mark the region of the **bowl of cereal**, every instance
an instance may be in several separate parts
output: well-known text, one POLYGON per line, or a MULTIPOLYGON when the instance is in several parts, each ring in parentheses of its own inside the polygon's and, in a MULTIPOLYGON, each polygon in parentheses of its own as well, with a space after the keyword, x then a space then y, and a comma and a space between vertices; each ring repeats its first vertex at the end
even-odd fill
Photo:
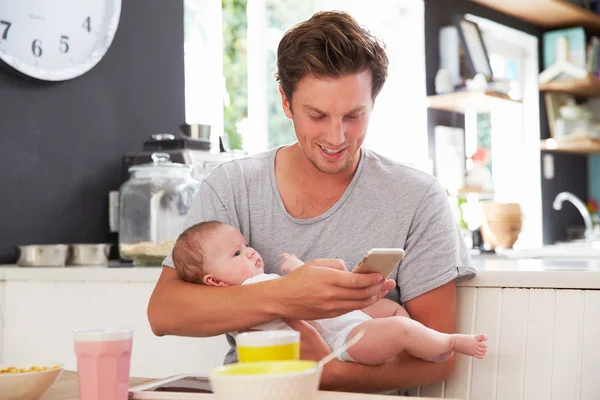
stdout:
POLYGON ((43 364, 16 365, 0 364, 0 396, 2 400, 36 400, 42 397, 58 378, 63 370, 63 365, 43 364))

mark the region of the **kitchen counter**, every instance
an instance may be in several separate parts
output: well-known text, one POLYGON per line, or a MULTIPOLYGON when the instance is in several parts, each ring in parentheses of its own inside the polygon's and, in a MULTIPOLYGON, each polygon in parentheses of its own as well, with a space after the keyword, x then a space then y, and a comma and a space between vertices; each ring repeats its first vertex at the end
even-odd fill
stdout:
MULTIPOLYGON (((75 371, 64 371, 58 380, 43 397, 44 400, 74 400, 79 399, 77 375, 75 371)), ((319 391, 318 393, 317 400, 380 400, 389 399, 389 396, 374 395, 370 394, 350 393, 319 391)), ((199 394, 186 394, 184 399, 214 400, 215 396, 211 394, 199 394)), ((149 383, 153 380, 142 378, 130 378, 130 385, 139 385, 149 383)), ((394 399, 403 399, 408 398, 403 396, 398 396, 394 399)), ((184 398, 182 395, 176 398, 184 398)))
POLYGON ((146 267, 133 267, 127 264, 120 264, 112 263, 111 267, 101 266, 78 266, 56 267, 20 267, 14 264, 6 265, 0 265, 0 281, 15 281, 24 280, 47 281, 75 281, 98 282, 156 282, 163 268, 158 266, 146 267))
MULTIPOLYGON (((483 361, 461 356, 457 357, 455 370, 446 382, 416 389, 410 393, 418 396, 480 399, 495 398, 499 400, 520 398, 543 399, 596 398, 600 388, 597 372, 600 368, 600 289, 600 259, 581 259, 572 260, 508 259, 500 257, 474 257, 474 264, 479 273, 475 278, 459 283, 457 293, 457 331, 465 333, 484 333, 488 335, 489 353, 483 361)), ((134 330, 134 349, 132 356, 131 375, 158 378, 180 374, 205 374, 221 363, 229 347, 223 335, 204 338, 174 337, 156 337, 150 329, 146 314, 148 302, 161 271, 161 267, 137 267, 113 268, 99 267, 23 268, 12 265, 0 268, 0 362, 26 365, 32 361, 43 359, 64 364, 67 369, 76 369, 71 329, 88 327, 131 326, 134 330)))
MULTIPOLYGON (((473 263, 479 272, 474 279, 459 282, 457 286, 466 287, 511 287, 589 289, 600 289, 600 260, 596 259, 559 260, 521 259, 509 259, 498 257, 487 257, 483 258, 475 257, 473 263)), ((74 281, 97 282, 127 282, 150 283, 156 282, 161 272, 162 267, 65 267, 59 268, 37 267, 19 267, 15 265, 2 265, 0 269, 0 281, 74 281)))
POLYGON ((495 258, 474 259, 473 263, 478 272, 476 277, 467 281, 459 282, 458 286, 466 287, 527 288, 579 289, 600 289, 600 260, 596 259, 559 260, 555 259, 509 259, 495 258))

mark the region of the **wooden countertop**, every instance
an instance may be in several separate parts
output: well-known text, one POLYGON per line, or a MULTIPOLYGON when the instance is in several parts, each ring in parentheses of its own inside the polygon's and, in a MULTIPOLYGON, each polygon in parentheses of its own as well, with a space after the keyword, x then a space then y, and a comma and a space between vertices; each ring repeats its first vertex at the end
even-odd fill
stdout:
MULTIPOLYGON (((75 371, 69 371, 65 370, 54 384, 42 398, 42 400, 79 400, 79 396, 77 374, 75 371)), ((132 377, 130 380, 130 386, 140 385, 146 382, 154 381, 156 379, 138 378, 132 377)))
MULTIPOLYGON (((77 374, 73 371, 63 371, 59 379, 42 398, 42 400, 79 400, 77 374)), ((389 396, 349 393, 320 391, 316 400, 379 400, 390 399, 389 396)), ((135 386, 152 381, 155 379, 139 378, 130 378, 130 386, 135 386)), ((194 394, 194 398, 201 400, 214 400, 213 394, 194 394)), ((406 397, 397 395, 396 399, 409 399, 406 397)), ((423 400, 434 400, 430 398, 419 398, 423 400)))

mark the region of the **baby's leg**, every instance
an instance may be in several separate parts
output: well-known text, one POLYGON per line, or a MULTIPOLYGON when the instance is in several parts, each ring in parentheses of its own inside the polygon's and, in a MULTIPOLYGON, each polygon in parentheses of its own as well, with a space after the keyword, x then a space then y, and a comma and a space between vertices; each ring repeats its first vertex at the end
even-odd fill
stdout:
MULTIPOLYGON (((447 358, 451 356, 450 352, 455 351, 482 359, 487 351, 486 336, 482 335, 445 334, 426 327, 418 322, 406 317, 391 317, 370 320, 360 324, 353 329, 348 336, 348 340, 363 328, 366 334, 353 346, 347 351, 351 358, 360 364, 375 365, 383 363, 400 353, 404 351, 415 357, 427 360, 431 360, 448 352, 447 358)), ((441 358, 434 361, 443 361, 441 358)))

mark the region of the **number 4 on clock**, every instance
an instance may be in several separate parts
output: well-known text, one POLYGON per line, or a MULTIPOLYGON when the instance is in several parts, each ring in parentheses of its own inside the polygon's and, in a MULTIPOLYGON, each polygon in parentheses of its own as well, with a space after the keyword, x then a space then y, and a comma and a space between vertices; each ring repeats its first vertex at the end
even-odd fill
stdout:
POLYGON ((11 26, 11 23, 7 21, 0 21, 0 25, 4 25, 4 30, 1 37, 2 39, 6 40, 8 35, 8 32, 11 26))
POLYGON ((82 26, 85 29, 89 32, 91 32, 91 17, 88 16, 85 20, 82 26))

